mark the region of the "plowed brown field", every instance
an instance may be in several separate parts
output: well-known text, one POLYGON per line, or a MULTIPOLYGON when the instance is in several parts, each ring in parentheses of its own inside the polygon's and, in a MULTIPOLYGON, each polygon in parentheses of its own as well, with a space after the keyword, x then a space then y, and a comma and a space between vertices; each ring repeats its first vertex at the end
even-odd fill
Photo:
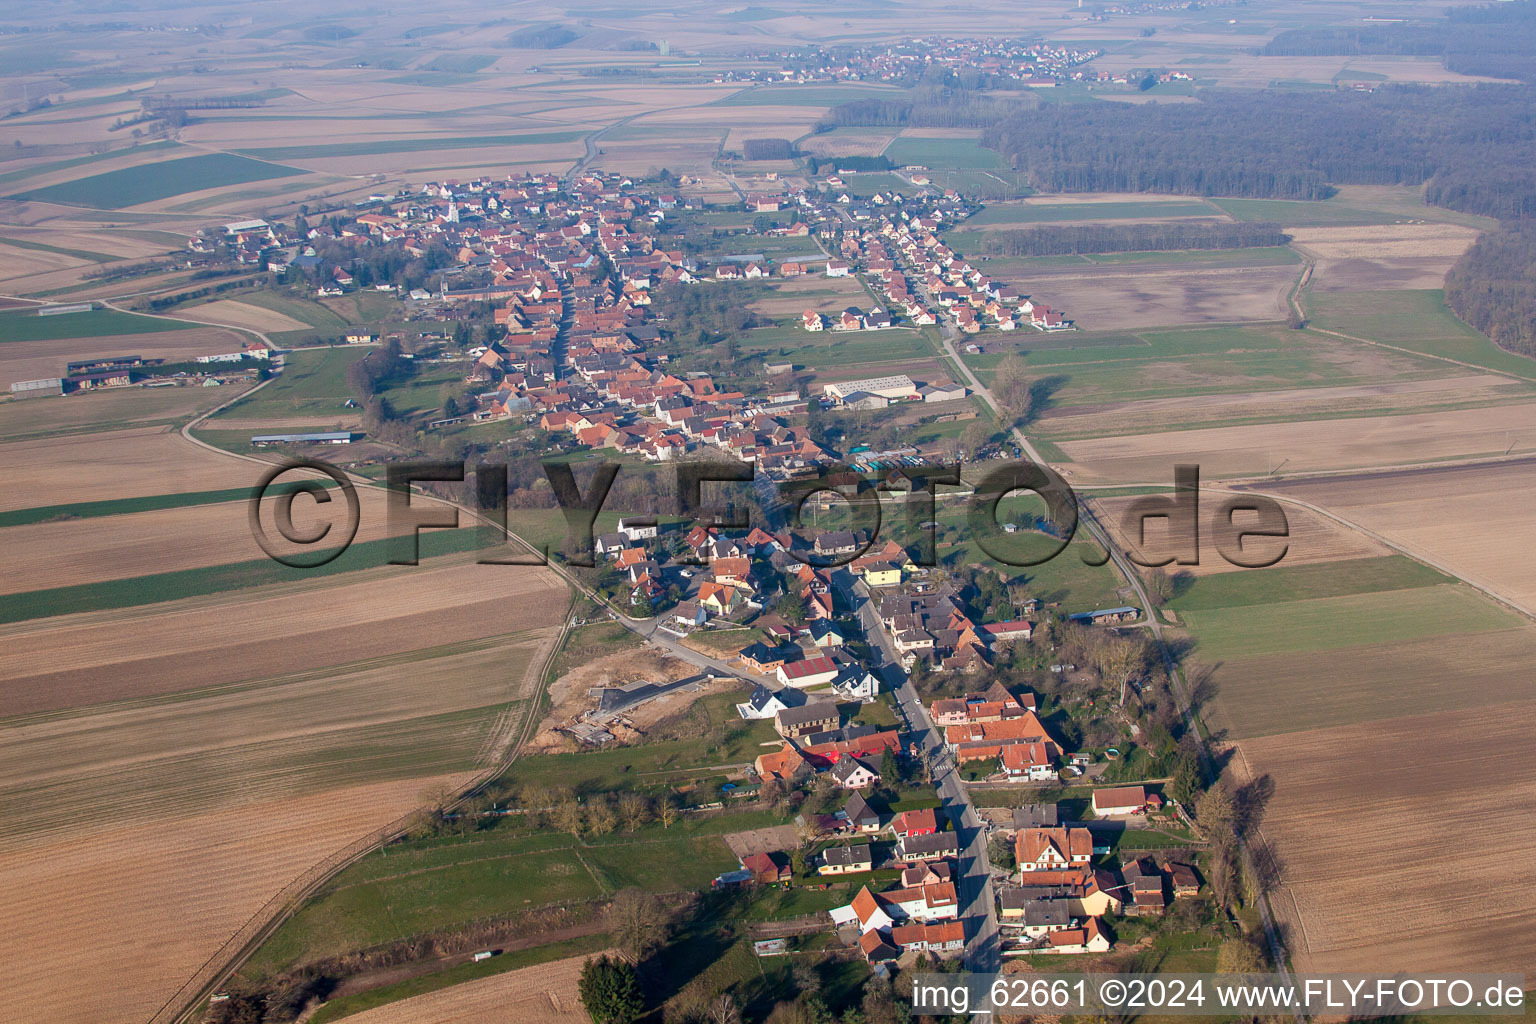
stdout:
POLYGON ((520 1024, 586 1024, 590 1019, 582 1006, 577 985, 586 956, 579 956, 511 971, 418 996, 366 1011, 351 1018, 357 1024, 415 1024, 429 1021, 433 1024, 478 1024, 503 1020, 520 1024))

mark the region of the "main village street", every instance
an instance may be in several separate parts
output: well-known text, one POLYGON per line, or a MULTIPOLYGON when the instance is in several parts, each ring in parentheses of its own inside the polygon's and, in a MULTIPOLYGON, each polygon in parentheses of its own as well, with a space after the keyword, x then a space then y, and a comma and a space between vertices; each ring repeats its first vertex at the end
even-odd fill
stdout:
POLYGON ((856 613, 871 649, 870 667, 895 694, 911 739, 930 767, 945 816, 955 825, 960 847, 957 893, 967 933, 965 963, 968 971, 995 972, 1000 964, 1000 942, 986 832, 950 755, 883 628, 867 584, 844 569, 834 574, 834 581, 847 607, 856 613))

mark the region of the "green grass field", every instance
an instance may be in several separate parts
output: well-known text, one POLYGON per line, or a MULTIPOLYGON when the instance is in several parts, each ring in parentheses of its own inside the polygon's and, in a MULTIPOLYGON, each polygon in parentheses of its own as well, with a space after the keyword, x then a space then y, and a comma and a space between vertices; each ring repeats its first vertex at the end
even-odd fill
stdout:
POLYGON ((703 773, 679 775, 695 771, 698 765, 724 765, 748 763, 762 751, 760 744, 777 739, 770 722, 743 722, 733 706, 744 698, 743 692, 711 695, 695 701, 690 710, 694 731, 687 739, 656 741, 639 746, 568 754, 553 754, 520 760, 508 775, 512 782, 574 787, 580 792, 621 788, 659 791, 678 781, 695 781, 703 773))
POLYGON ((347 367, 371 350, 362 347, 298 351, 288 354, 285 371, 259 391, 208 421, 210 427, 217 428, 221 417, 244 419, 292 419, 309 416, 317 423, 331 422, 345 413, 344 404, 349 396, 346 380, 347 367))
POLYGON ((32 310, 0 311, 0 343, 54 340, 149 333, 196 328, 196 324, 104 309, 94 309, 88 312, 68 313, 42 317, 32 310))
POLYGON ((1118 202, 1054 204, 1048 202, 1006 203, 990 203, 961 223, 967 227, 1000 226, 1093 220, 1143 219, 1161 219, 1220 216, 1222 211, 1201 200, 1173 200, 1162 202, 1118 202))
POLYGON ((16 194, 10 197, 18 200, 86 206, 104 209, 119 209, 197 191, 304 174, 304 170, 228 153, 213 153, 120 169, 16 194))
POLYGON ((913 192, 913 187, 894 173, 882 172, 857 172, 843 176, 844 185, 835 191, 845 192, 857 198, 866 198, 881 192, 893 192, 909 193, 913 192))
POLYGON ((1221 573, 1199 577, 1167 604, 1180 613, 1214 610, 1436 586, 1454 582, 1450 577, 1401 555, 1389 555, 1293 566, 1279 565, 1265 569, 1221 573))
POLYGON ((1274 222, 1287 227, 1371 225, 1396 223, 1404 219, 1403 215, 1330 201, 1307 201, 1221 198, 1209 201, 1239 221, 1274 222))
MULTIPOLYGON (((814 369, 831 369, 864 363, 931 356, 933 352, 922 335, 918 331, 893 329, 867 332, 807 332, 796 325, 752 329, 742 333, 738 340, 743 354, 761 355, 786 360, 814 369)), ((867 309, 870 304, 855 297, 838 305, 858 304, 867 309)))
POLYGON ((935 170, 1003 169, 1006 166, 999 152, 982 147, 977 141, 968 139, 904 136, 894 139, 883 152, 897 166, 920 165, 935 170))
POLYGON ((1536 360, 1506 351, 1456 317, 1445 304, 1442 290, 1396 290, 1341 292, 1316 292, 1308 290, 1304 301, 1312 326, 1521 376, 1536 379, 1536 360))
POLYGON ((278 312, 306 324, 319 328, 348 326, 346 319, 318 301, 289 295, 267 289, 258 289, 248 292, 238 292, 225 297, 233 300, 278 312))
MULTIPOLYGON (((1350 343, 1277 325, 1248 325, 1144 331, 1137 334, 1077 332, 1057 338, 1024 337, 1018 355, 1049 389, 1051 407, 1064 408, 1078 405, 1207 394, 1240 393, 1293 388, 1375 384, 1390 380, 1425 380, 1444 375, 1443 366, 1412 353, 1382 353, 1382 357, 1363 361, 1350 343)), ((987 381, 1008 350, 997 344, 983 356, 965 356, 967 364, 987 381)), ((1059 441, 1085 435, 1054 422, 1044 418, 1033 428, 1059 441)), ((1211 415, 1192 416, 1191 425, 1211 423, 1211 415)))
POLYGON ((1367 645, 1390 644, 1438 635, 1479 633, 1518 627, 1524 621, 1469 588, 1455 584, 1267 604, 1186 611, 1181 616, 1198 640, 1197 657, 1206 663, 1287 652, 1322 651, 1367 645))
POLYGON ((422 152, 527 145, 566 143, 582 139, 587 133, 582 131, 558 131, 554 132, 478 136, 440 137, 413 139, 382 139, 374 141, 258 148, 239 151, 246 156, 262 160, 299 160, 395 153, 422 152))
POLYGON ((262 947, 247 969, 254 974, 266 973, 324 956, 360 949, 489 917, 596 899, 627 887, 669 892, 708 888, 711 878, 738 865, 720 837, 722 833, 779 823, 762 812, 747 810, 711 815, 685 815, 668 830, 653 822, 634 833, 619 832, 582 839, 548 829, 532 833, 504 823, 492 830, 463 837, 442 837, 402 842, 374 852, 340 874, 290 920, 262 947))

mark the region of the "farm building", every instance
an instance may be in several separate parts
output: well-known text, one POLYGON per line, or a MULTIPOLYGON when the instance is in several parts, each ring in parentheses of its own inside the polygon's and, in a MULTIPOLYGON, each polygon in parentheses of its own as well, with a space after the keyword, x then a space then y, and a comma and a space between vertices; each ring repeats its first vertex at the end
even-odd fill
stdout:
POLYGON ((783 685, 801 688, 807 688, 831 683, 838 674, 838 664, 828 657, 816 657, 780 664, 776 669, 780 681, 783 685))
POLYGON ((1143 787, 1134 786, 1097 790, 1093 793, 1092 804, 1095 814, 1101 816, 1124 816, 1142 813, 1147 803, 1147 796, 1143 787))
POLYGON ((858 391, 892 400, 906 400, 919 394, 917 387, 910 377, 904 374, 897 374, 880 377, 833 383, 824 386, 823 394, 839 402, 844 401, 858 391))
POLYGON ((784 738, 794 738, 836 729, 840 723, 840 714, 837 704, 830 702, 822 702, 796 707, 783 707, 775 713, 775 729, 784 738))
POLYGON ((1135 621, 1140 615, 1140 609, 1132 606, 1126 606, 1108 609, 1101 609, 1070 615, 1069 620, 1075 622, 1083 622, 1095 625, 1111 624, 1135 621))
POLYGON ((13 398, 22 399, 61 395, 63 391, 63 380, 59 378, 45 378, 35 380, 12 382, 10 387, 13 398))
POLYGON ((263 447, 279 444, 299 443, 318 444, 350 444, 354 438, 352 432, 297 433, 253 436, 249 442, 254 446, 263 447))

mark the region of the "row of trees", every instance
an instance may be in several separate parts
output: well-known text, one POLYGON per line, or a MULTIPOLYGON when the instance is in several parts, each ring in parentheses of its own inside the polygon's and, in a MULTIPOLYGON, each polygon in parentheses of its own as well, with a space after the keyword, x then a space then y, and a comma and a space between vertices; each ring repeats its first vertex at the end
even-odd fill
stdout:
POLYGON ((1467 212, 1506 218, 1536 215, 1536 171, 1528 157, 1536 137, 1536 113, 1523 86, 1485 85, 1458 89, 1394 86, 1367 93, 1206 90, 1196 103, 1171 105, 1066 104, 1021 111, 989 128, 983 143, 999 150, 1039 188, 1050 191, 1147 191, 1307 200, 1329 198, 1333 184, 1428 184, 1428 201, 1467 212))
POLYGON ((1522 354, 1536 356, 1536 221, 1509 223, 1500 230, 1483 234, 1452 268, 1445 281, 1446 301, 1457 316, 1489 337, 1502 347, 1522 354))
POLYGON ((1277 224, 1260 222, 1238 223, 1157 223, 1113 225, 1065 225, 985 233, 979 240, 978 251, 1020 257, 1090 253, 1107 253, 1201 249, 1206 250, 1277 246, 1288 244, 1291 239, 1277 224))

